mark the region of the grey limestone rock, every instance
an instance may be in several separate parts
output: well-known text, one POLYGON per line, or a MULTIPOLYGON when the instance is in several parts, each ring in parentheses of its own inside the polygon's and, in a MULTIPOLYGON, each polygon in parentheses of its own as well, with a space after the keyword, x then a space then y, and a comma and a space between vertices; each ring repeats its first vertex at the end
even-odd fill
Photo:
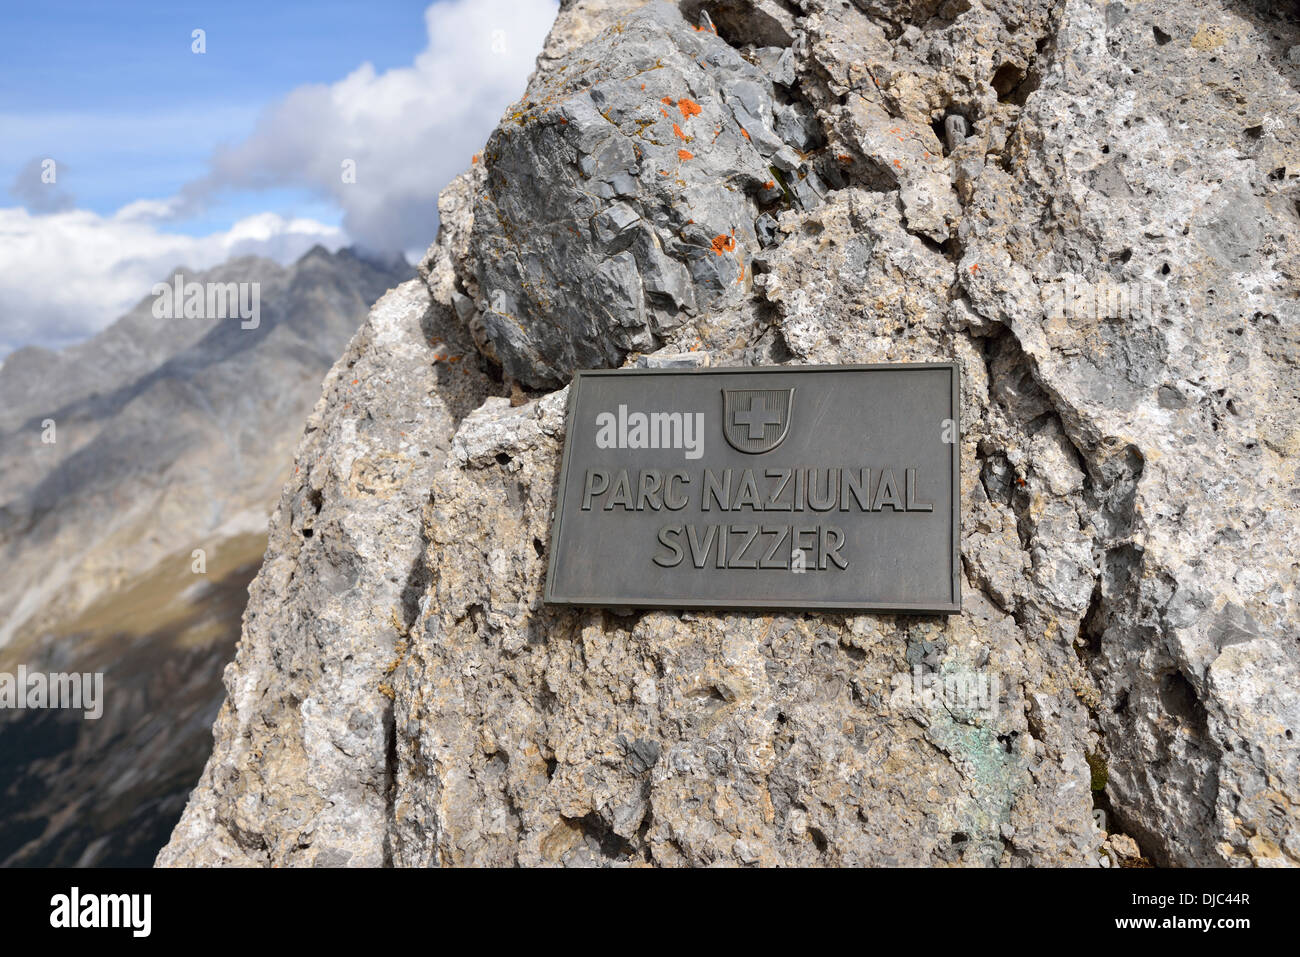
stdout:
MULTIPOLYGON (((335 574, 285 538, 256 594, 212 765, 163 861, 255 860, 277 863, 386 860, 396 864, 1041 864, 1300 864, 1300 647, 1300 433, 1299 238, 1297 26, 1264 4, 1181 0, 1172 6, 1087 0, 734 3, 699 4, 565 5, 525 98, 501 121, 478 171, 452 186, 451 219, 423 268, 437 315, 452 316, 516 385, 457 418, 427 411, 425 447, 447 451, 397 479, 393 495, 356 513, 391 517, 383 533, 357 533, 355 549, 401 557, 387 574, 358 563, 347 601, 368 627, 345 636, 271 576, 312 594, 335 574), (598 612, 545 606, 541 598, 563 422, 564 386, 572 370, 689 354, 719 365, 957 360, 961 365, 963 613, 949 617, 598 612), (359 723, 344 745, 362 772, 362 791, 346 791, 299 753, 291 773, 258 763, 237 721, 299 727, 334 677, 293 657, 310 636, 335 644, 356 679, 319 720, 359 723), (937 706, 927 690, 973 675, 998 679, 993 707, 937 706), (386 622, 397 568, 411 569, 404 617, 386 622), (944 119, 963 116, 969 135, 944 149, 944 119), (306 814, 290 828, 283 814, 291 792, 306 814), (273 591, 282 623, 262 625, 273 591)), ((319 434, 306 445, 310 462, 348 448, 348 437, 319 434)), ((347 359, 389 365, 388 353, 360 338, 347 359)), ((354 504, 326 493, 324 515, 347 528, 354 504)), ((329 390, 318 414, 338 418, 340 397, 329 390)), ((376 412, 404 408, 396 385, 376 412)), ((295 520, 291 487, 279 522, 295 520)))
POLYGON ((490 139, 484 152, 485 182, 474 211, 472 278, 489 349, 510 376, 533 387, 558 383, 578 368, 619 364, 627 353, 657 349, 667 333, 692 317, 742 302, 749 295, 750 261, 757 247, 755 194, 777 175, 768 168, 779 152, 792 153, 775 133, 771 81, 714 33, 689 26, 672 5, 656 3, 609 24, 606 30, 556 68, 536 78, 490 139))

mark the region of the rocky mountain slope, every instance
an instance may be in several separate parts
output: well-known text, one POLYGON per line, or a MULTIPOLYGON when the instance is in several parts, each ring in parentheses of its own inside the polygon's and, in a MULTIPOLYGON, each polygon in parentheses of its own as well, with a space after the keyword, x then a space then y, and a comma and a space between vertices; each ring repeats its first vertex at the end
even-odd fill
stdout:
POLYGON ((1086 0, 584 0, 565 2, 527 91, 440 203, 441 233, 414 280, 382 299, 329 376, 282 496, 215 732, 216 748, 159 864, 702 864, 1293 865, 1300 861, 1300 473, 1300 33, 1287 5, 1208 0, 1159 4, 1086 0), (665 362, 723 365, 952 360, 961 363, 964 610, 956 616, 628 613, 548 607, 541 600, 569 374, 581 367, 665 362), (898 701, 889 691, 896 675, 948 676, 974 669, 1000 676, 1003 697, 993 715, 898 701))
POLYGON ((292 445, 316 395, 320 378, 356 330, 371 303, 412 273, 406 263, 369 261, 347 250, 332 254, 318 247, 289 267, 246 256, 200 274, 178 269, 187 281, 260 283, 258 328, 242 328, 239 320, 155 318, 152 295, 94 339, 58 353, 32 347, 10 354, 0 373, 0 670, 104 671, 104 717, 86 722, 79 712, 0 711, 0 863, 148 863, 164 842, 210 749, 210 725, 221 699, 220 672, 231 656, 250 581, 265 550, 267 516, 288 474, 292 445))

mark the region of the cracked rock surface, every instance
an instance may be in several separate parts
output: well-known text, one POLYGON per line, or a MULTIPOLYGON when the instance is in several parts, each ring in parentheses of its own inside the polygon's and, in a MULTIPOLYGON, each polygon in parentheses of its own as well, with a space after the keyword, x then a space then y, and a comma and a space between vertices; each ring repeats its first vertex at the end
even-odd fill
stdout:
POLYGON ((383 299, 329 377, 274 523, 267 563, 255 584, 210 763, 160 864, 701 864, 1296 865, 1300 856, 1300 314, 1300 32, 1283 4, 1186 0, 1168 4, 985 0, 629 2, 564 2, 533 79, 472 168, 443 193, 440 234, 415 280, 383 299), (695 361, 720 365, 952 360, 962 364, 962 614, 949 617, 615 612, 547 607, 541 601, 569 375, 577 368, 695 361), (900 677, 936 681, 974 673, 998 678, 997 707, 978 711, 896 694, 900 677))

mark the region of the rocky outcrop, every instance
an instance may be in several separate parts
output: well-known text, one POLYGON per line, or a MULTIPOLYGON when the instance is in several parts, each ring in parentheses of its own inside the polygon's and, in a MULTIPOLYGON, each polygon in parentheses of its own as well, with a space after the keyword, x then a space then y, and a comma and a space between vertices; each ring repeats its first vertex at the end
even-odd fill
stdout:
POLYGON ((600 34, 557 69, 540 75, 530 86, 523 102, 498 128, 485 148, 487 174, 475 207, 472 236, 473 278, 489 352, 511 376, 531 386, 560 382, 578 368, 618 365, 628 351, 651 351, 657 338, 701 315, 739 305, 748 295, 747 271, 756 240, 757 192, 778 192, 769 163, 780 162, 792 171, 800 158, 775 135, 771 84, 762 73, 712 34, 692 29, 667 4, 653 4, 619 30, 600 34))
POLYGON ((564 4, 533 80, 472 169, 443 193, 441 234, 414 283, 380 305, 332 374, 281 506, 268 563, 258 580, 209 767, 160 863, 626 864, 1108 864, 1294 864, 1300 861, 1298 508, 1300 181, 1296 126, 1300 31, 1275 6, 1190 0, 1168 5, 1085 2, 656 2, 564 4), (951 360, 962 364, 963 613, 940 617, 609 612, 546 606, 541 598, 564 419, 564 383, 574 368, 650 362, 745 364, 951 360), (975 709, 903 691, 973 674, 999 679, 996 707, 975 709), (345 475, 382 454, 408 460, 377 492, 345 492, 345 475), (338 384, 360 365, 393 381, 358 404, 338 384))
POLYGON ((413 279, 382 298, 329 376, 298 451, 295 473, 272 520, 267 559, 252 588, 238 657, 225 676, 229 695, 215 726, 218 746, 162 860, 171 863, 218 862, 236 864, 275 861, 322 865, 377 865, 388 860, 386 830, 392 787, 392 676, 429 575, 419 560, 424 546, 420 513, 435 473, 442 465, 459 417, 482 400, 488 381, 463 359, 468 337, 431 299, 422 282, 413 279))

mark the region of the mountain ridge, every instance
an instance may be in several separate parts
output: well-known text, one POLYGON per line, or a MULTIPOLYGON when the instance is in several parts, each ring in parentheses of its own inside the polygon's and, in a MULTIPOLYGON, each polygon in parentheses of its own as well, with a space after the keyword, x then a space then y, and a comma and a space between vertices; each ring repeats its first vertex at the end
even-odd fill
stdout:
POLYGON ((288 266, 246 255, 195 274, 180 266, 160 282, 260 282, 260 324, 245 330, 238 319, 158 319, 149 295, 95 337, 57 352, 35 348, 14 351, 0 371, 0 670, 104 671, 106 710, 97 722, 64 712, 0 714, 0 748, 12 755, 0 780, 0 863, 148 863, 175 818, 212 742, 208 727, 220 701, 220 674, 237 638, 249 582, 261 564, 268 516, 289 470, 290 451, 327 370, 374 301, 414 272, 404 259, 381 259, 317 246, 288 266), (54 443, 41 441, 52 418, 54 443))

